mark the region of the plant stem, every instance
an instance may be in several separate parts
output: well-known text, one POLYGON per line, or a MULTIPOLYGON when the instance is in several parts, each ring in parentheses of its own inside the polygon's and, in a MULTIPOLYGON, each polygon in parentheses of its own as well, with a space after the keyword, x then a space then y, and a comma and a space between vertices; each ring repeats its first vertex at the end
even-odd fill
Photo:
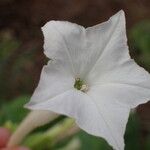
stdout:
POLYGON ((27 135, 34 129, 38 127, 48 123, 49 122, 53 120, 57 117, 58 117, 58 115, 53 113, 49 111, 39 111, 35 110, 37 111, 32 111, 23 121, 16 131, 15 132, 11 137, 9 141, 7 146, 9 147, 13 147, 14 146, 19 145, 26 135, 27 135))
POLYGON ((65 138, 69 137, 73 135, 79 131, 79 128, 74 124, 74 120, 69 118, 66 118, 66 119, 62 121, 63 122, 57 124, 53 127, 44 133, 37 133, 28 137, 26 141, 24 142, 24 146, 25 145, 32 149, 36 150, 41 148, 42 149, 46 148, 44 149, 52 148, 52 146, 60 141, 65 138))

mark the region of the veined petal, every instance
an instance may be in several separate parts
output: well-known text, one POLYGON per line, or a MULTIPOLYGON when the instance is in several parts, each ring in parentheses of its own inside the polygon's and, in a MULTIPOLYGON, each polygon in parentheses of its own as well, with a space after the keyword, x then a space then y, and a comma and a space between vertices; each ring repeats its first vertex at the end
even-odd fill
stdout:
POLYGON ((30 104, 35 104, 43 102, 49 100, 54 97, 67 91, 73 88, 73 87, 75 80, 72 75, 71 72, 67 71, 66 67, 65 66, 61 61, 61 63, 57 61, 50 61, 47 65, 43 67, 40 79, 38 86, 34 92, 29 103, 27 104, 26 105, 27 108, 30 104))
MULTIPOLYGON (((94 31, 98 33, 99 30, 103 30, 107 34, 102 37, 104 37, 104 41, 107 39, 106 36, 110 36, 109 37, 98 59, 96 59, 95 63, 87 75, 86 79, 88 82, 90 86, 97 85, 102 85, 106 84, 108 88, 109 90, 109 88, 108 84, 110 84, 111 88, 113 83, 115 92, 113 93, 116 93, 118 88, 118 94, 120 95, 120 99, 118 96, 118 101, 120 100, 120 104, 121 103, 126 103, 130 107, 134 107, 142 103, 143 103, 147 102, 150 98, 150 77, 149 73, 135 63, 135 61, 130 58, 129 52, 127 44, 126 32, 125 23, 125 18, 124 13, 125 12, 121 11, 112 17, 111 17, 109 21, 99 26, 99 25, 90 28, 89 30, 92 34, 94 31), (117 87, 121 87, 122 91, 117 87), (126 96, 128 93, 128 91, 130 96, 126 96), (123 99, 121 95, 124 95, 123 99), (135 93, 132 95, 130 93, 135 93)), ((91 36, 91 40, 95 38, 99 35, 97 34, 93 34, 93 36, 91 36)), ((96 43, 98 42, 97 40, 96 43)))
POLYGON ((104 137, 112 147, 116 150, 124 150, 124 135, 130 111, 130 108, 125 106, 126 105, 121 105, 114 100, 118 97, 114 97, 111 92, 110 94, 106 89, 104 90, 98 87, 95 87, 91 89, 88 94, 91 98, 95 104, 103 120, 103 124, 100 124, 102 130, 106 129, 109 133, 109 137, 104 137), (112 139, 109 138, 112 137, 112 139))
MULTIPOLYGON (((119 45, 118 42, 121 42, 127 39, 124 37, 118 41, 114 41, 116 40, 115 36, 120 36, 120 32, 125 35, 125 29, 124 31, 121 29, 125 28, 124 19, 124 15, 123 11, 120 11, 106 22, 100 24, 86 29, 83 27, 79 25, 72 23, 64 21, 51 21, 47 23, 46 24, 42 29, 44 36, 45 41, 44 44, 45 54, 50 58, 58 59, 65 62, 70 65, 70 70, 72 70, 77 77, 79 76, 83 79, 89 72, 93 73, 97 65, 97 62, 99 65, 99 59, 104 52, 105 52, 107 47, 111 47, 113 45, 110 43, 114 43, 114 46, 119 45)), ((122 54, 122 50, 120 53, 122 54)))
MULTIPOLYGON (((46 56, 53 59, 59 60, 69 65, 70 68, 76 77, 79 76, 81 77, 80 73, 81 73, 80 65, 81 67, 83 62, 82 60, 85 56, 86 58, 84 51, 86 51, 85 44, 85 28, 79 25, 65 21, 51 21, 47 23, 42 28, 42 29, 44 36, 44 47, 46 56)), ((82 72, 84 71, 82 68, 82 72)))
POLYGON ((102 84, 96 85, 91 87, 91 89, 98 89, 100 94, 101 94, 101 97, 105 97, 102 99, 107 99, 108 103, 110 98, 111 99, 114 104, 118 104, 124 106, 124 107, 133 108, 142 103, 145 103, 149 101, 150 97, 150 92, 149 88, 145 87, 142 87, 135 84, 116 83, 115 83, 104 83, 106 84, 102 84))
POLYGON ((86 77, 89 82, 92 83, 96 80, 104 73, 105 73, 105 70, 111 70, 113 69, 125 61, 130 58, 127 43, 126 33, 125 24, 125 18, 124 13, 122 10, 120 11, 109 19, 108 21, 103 23, 86 29, 87 35, 87 37, 92 44, 93 53, 95 54, 95 58, 93 58, 93 62, 91 64, 89 68, 89 72, 86 77), (96 48, 96 52, 94 51, 96 48))
MULTIPOLYGON (((39 103, 30 103, 28 106, 28 108, 35 110, 49 110, 54 112, 57 113, 63 114, 73 118, 75 118, 76 122, 79 126, 81 128, 90 134, 92 134, 96 136, 99 136, 107 140, 113 147, 117 148, 117 144, 114 138, 115 137, 112 137, 111 133, 103 117, 99 111, 99 109, 93 101, 91 97, 86 94, 75 89, 71 89, 59 95, 47 100, 48 101, 42 101, 39 103)), ((121 149, 116 149, 119 150, 123 150, 121 149)))

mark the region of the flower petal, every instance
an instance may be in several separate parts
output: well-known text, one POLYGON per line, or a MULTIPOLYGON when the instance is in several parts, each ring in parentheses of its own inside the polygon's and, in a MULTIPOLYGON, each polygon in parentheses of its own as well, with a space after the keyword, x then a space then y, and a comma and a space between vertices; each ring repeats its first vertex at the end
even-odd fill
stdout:
MULTIPOLYGON (((67 64, 69 64, 71 70, 73 71, 74 75, 78 77, 81 71, 80 65, 84 62, 82 61, 85 56, 84 51, 87 49, 84 49, 85 39, 85 34, 84 36, 85 30, 85 28, 76 24, 65 21, 51 21, 47 23, 42 28, 42 29, 44 36, 45 41, 44 44, 45 53, 47 57, 54 59, 59 60, 67 64)), ((83 69, 82 67, 82 71, 83 73, 83 69)))
MULTIPOLYGON (((114 34, 119 34, 121 29, 125 26, 124 23, 124 15, 123 11, 120 11, 106 22, 86 29, 83 27, 79 25, 72 23, 64 21, 51 21, 47 23, 46 24, 42 29, 44 36, 45 41, 44 44, 45 54, 50 58, 58 59, 65 62, 70 65, 70 69, 74 72, 75 76, 84 79, 84 78, 93 67, 98 62, 99 58, 102 54, 106 48, 108 44, 114 42, 116 38, 112 38, 114 34)), ((123 40, 127 38, 125 36, 124 39, 120 39, 120 41, 119 42, 123 40)), ((120 33, 125 35, 125 32, 120 33)))
POLYGON ((108 21, 103 23, 86 29, 87 35, 88 40, 91 41, 92 45, 92 50, 95 55, 95 59, 94 57, 93 60, 89 69, 89 73, 87 75, 87 80, 89 80, 89 82, 92 82, 98 79, 102 72, 103 73, 107 68, 107 70, 111 70, 113 69, 121 63, 126 60, 130 58, 128 49, 127 42, 125 26, 125 18, 124 13, 122 10, 120 11, 109 19, 108 21))
MULTIPOLYGON (((135 61, 130 58, 127 42, 125 24, 125 20, 124 13, 125 12, 121 11, 112 17, 111 17, 109 21, 99 26, 92 27, 88 30, 92 33, 94 33, 94 31, 98 33, 98 30, 102 30, 107 34, 103 36, 105 41, 107 36, 109 37, 98 59, 96 59, 95 63, 92 67, 87 76, 86 79, 89 84, 89 86, 96 85, 112 84, 118 84, 114 86, 118 88, 118 94, 123 95, 125 96, 126 100, 120 96, 120 99, 119 98, 118 101, 120 100, 120 102, 128 104, 129 107, 135 107, 140 104, 143 103, 147 102, 150 98, 150 77, 149 73, 135 63, 135 61), (126 93, 128 96, 128 91, 130 95, 130 98, 126 98, 126 93), (118 85, 119 83, 121 87, 122 91, 119 90, 118 85), (131 96, 131 90, 135 94, 131 96)), ((95 36, 98 36, 98 34, 96 35, 95 33, 95 36)), ((94 35, 93 34, 93 38, 94 40, 94 35)), ((97 40, 96 43, 98 42, 97 40)))
MULTIPOLYGON (((123 11, 120 11, 120 12, 111 18, 106 24, 118 20, 112 34, 109 39, 103 51, 91 70, 86 80, 88 81, 90 86, 97 85, 104 86, 104 84, 106 84, 106 88, 108 88, 108 93, 112 92, 112 96, 114 91, 117 97, 117 100, 129 106, 130 107, 135 107, 140 104, 143 103, 147 102, 150 98, 150 75, 142 68, 135 63, 135 61, 130 58, 129 53, 125 31, 125 20, 123 11), (112 90, 111 86, 114 86, 114 89, 112 90)), ((102 27, 98 27, 96 28, 100 28, 102 27)))
POLYGON ((111 95, 110 93, 114 94, 117 98, 117 101, 120 103, 127 105, 132 108, 133 108, 139 105, 140 104, 148 102, 150 99, 150 77, 149 73, 144 70, 144 69, 140 67, 132 60, 130 60, 119 67, 114 69, 115 70, 111 72, 111 71, 106 74, 98 81, 92 86, 100 86, 104 87, 107 91, 111 91, 108 93, 111 95))
POLYGON ((124 150, 124 135, 129 115, 130 109, 131 108, 124 106, 126 105, 121 105, 115 101, 115 98, 117 97, 113 97, 112 93, 109 94, 109 90, 108 92, 106 89, 104 90, 98 87, 95 87, 91 89, 88 94, 91 98, 97 107, 99 113, 103 119, 104 125, 102 124, 100 124, 102 130, 106 130, 109 132, 109 136, 104 137, 108 142, 109 144, 113 146, 114 149, 119 150, 124 150), (112 137, 112 139, 109 138, 112 137))
MULTIPOLYGON (((46 101, 52 98, 69 90, 73 87, 75 80, 72 75, 71 72, 67 71, 67 70, 64 64, 59 62, 60 61, 51 61, 47 64, 49 65, 44 66, 41 75, 40 80, 38 86, 34 92, 34 93, 31 98, 30 104, 33 103, 38 103, 46 101)), ((26 104, 26 107, 28 107, 28 104, 26 104)))
POLYGON ((71 89, 59 95, 47 100, 48 101, 42 101, 39 103, 29 103, 28 108, 35 110, 49 110, 54 112, 57 113, 63 114, 73 118, 75 118, 76 122, 79 126, 81 128, 90 134, 91 134, 105 138, 112 146, 117 147, 117 144, 113 137, 112 137, 110 132, 108 129, 103 117, 101 115, 97 107, 91 98, 86 94, 82 92, 75 89, 71 89))

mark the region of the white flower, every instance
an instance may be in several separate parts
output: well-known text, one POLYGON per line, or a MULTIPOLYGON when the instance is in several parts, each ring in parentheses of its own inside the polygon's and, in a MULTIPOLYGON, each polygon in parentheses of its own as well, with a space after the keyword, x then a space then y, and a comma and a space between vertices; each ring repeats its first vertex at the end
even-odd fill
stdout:
POLYGON ((107 140, 110 145, 117 150, 124 150, 124 140, 123 138, 129 114, 131 108, 135 107, 140 104, 147 102, 150 98, 150 76, 145 70, 137 65, 130 57, 127 44, 125 21, 124 11, 120 11, 110 18, 107 22, 91 27, 85 29, 84 27, 72 23, 61 21, 49 21, 42 29, 45 38, 44 47, 46 56, 51 59, 46 66, 42 70, 40 82, 32 97, 30 102, 26 106, 27 108, 39 110, 48 110, 75 118, 76 122, 80 128, 93 135, 102 137, 107 140))

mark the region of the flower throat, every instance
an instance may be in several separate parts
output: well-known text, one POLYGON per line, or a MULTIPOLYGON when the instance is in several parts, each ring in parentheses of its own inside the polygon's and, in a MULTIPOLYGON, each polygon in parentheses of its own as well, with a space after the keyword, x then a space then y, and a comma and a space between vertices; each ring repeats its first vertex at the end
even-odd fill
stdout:
POLYGON ((87 92, 88 91, 88 87, 84 82, 84 81, 79 78, 76 78, 75 80, 74 89, 75 87, 78 91, 79 90, 83 92, 87 92))

